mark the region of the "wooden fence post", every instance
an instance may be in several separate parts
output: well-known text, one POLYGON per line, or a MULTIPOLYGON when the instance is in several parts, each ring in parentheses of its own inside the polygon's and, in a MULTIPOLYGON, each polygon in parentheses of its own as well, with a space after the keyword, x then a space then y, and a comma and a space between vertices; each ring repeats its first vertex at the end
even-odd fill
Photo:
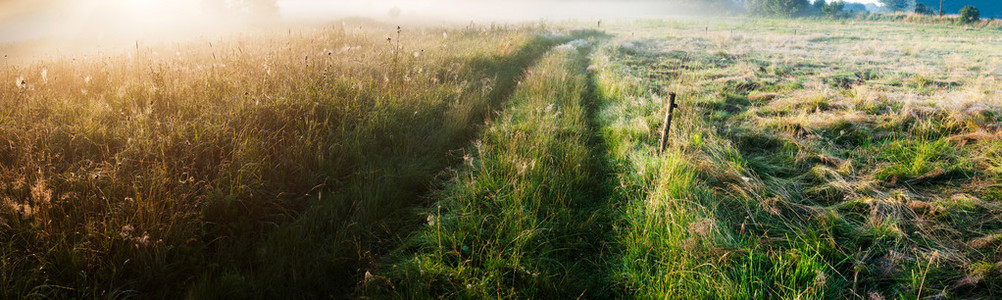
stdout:
POLYGON ((673 111, 677 106, 675 102, 676 94, 673 92, 669 92, 669 104, 668 109, 666 112, 664 123, 661 136, 659 155, 664 153, 667 145, 668 138, 668 134, 670 130, 673 115, 673 111))

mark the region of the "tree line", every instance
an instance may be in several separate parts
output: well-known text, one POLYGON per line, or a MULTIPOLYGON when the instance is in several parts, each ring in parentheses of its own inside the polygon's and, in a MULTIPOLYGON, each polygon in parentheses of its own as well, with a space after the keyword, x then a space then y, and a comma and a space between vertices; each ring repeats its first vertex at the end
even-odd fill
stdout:
MULTIPOLYGON (((744 8, 750 13, 758 15, 791 17, 810 16, 824 16, 836 18, 846 17, 853 11, 867 11, 864 5, 856 3, 848 3, 842 0, 815 0, 811 2, 808 0, 743 0, 744 8)), ((921 7, 917 6, 915 0, 880 0, 880 2, 888 12, 911 12, 920 9, 924 11, 930 9, 922 5, 921 7)))
MULTIPOLYGON (((704 0, 673 0, 682 4, 699 5, 716 8, 723 7, 728 7, 734 10, 743 10, 748 13, 754 15, 786 17, 802 17, 817 16, 835 18, 847 17, 856 12, 866 12, 867 8, 863 4, 847 2, 842 0, 704 0)), ((905 12, 931 15, 940 13, 938 8, 933 8, 913 0, 879 0, 883 12, 905 12)), ((977 8, 972 6, 966 6, 960 10, 960 21, 964 24, 979 21, 979 12, 977 8)))

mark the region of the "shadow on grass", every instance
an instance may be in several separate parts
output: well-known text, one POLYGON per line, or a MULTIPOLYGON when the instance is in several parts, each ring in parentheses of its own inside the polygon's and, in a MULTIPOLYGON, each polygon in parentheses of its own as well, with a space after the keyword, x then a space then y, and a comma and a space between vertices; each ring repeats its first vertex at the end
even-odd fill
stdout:
MULTIPOLYGON (((428 194, 439 183, 442 170, 461 161, 449 152, 465 145, 479 132, 479 125, 490 115, 492 107, 501 106, 514 92, 523 73, 551 48, 563 40, 536 36, 507 57, 479 56, 471 58, 460 72, 461 79, 488 78, 492 86, 481 103, 465 104, 460 100, 446 107, 440 107, 430 112, 401 111, 383 123, 378 123, 370 130, 345 138, 358 140, 359 163, 349 176, 330 183, 294 221, 279 226, 265 237, 263 243, 236 244, 218 251, 222 260, 229 264, 210 269, 195 289, 201 297, 216 298, 238 297, 242 298, 307 297, 343 297, 351 294, 356 284, 363 281, 376 262, 419 224, 419 217, 414 210, 427 204, 428 194), (367 140, 380 141, 371 144, 367 140)), ((469 87, 473 90, 486 82, 471 80, 469 87)))
MULTIPOLYGON (((359 289, 363 294, 376 297, 556 298, 593 297, 609 297, 611 284, 607 272, 603 271, 608 237, 612 224, 607 201, 606 172, 602 156, 604 148, 593 123, 594 105, 593 88, 585 74, 589 47, 577 41, 560 47, 535 66, 511 100, 512 104, 503 112, 471 150, 477 153, 437 195, 437 206, 427 211, 427 225, 410 237, 359 289)), ((602 38, 597 33, 571 34, 567 40, 582 38, 602 38)))

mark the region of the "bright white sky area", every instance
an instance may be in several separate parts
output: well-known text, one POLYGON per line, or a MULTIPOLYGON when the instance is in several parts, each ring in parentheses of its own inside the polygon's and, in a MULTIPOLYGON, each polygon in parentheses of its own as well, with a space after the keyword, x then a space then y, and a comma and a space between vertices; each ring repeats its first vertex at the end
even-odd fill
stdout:
POLYGON ((15 0, 0 0, 0 42, 5 42, 42 37, 82 37, 100 37, 138 35, 195 28, 208 20, 203 16, 199 0, 15 0))
MULTIPOLYGON (((0 0, 0 43, 47 37, 124 38, 128 39, 153 36, 165 36, 171 33, 208 31, 220 27, 220 19, 205 15, 201 0, 0 0)), ((286 20, 305 19, 315 20, 332 19, 356 15, 385 18, 391 8, 397 7, 404 18, 437 19, 456 22, 516 21, 603 18, 646 18, 690 15, 694 13, 681 10, 666 1, 641 2, 583 1, 485 0, 465 1, 461 0, 278 0, 279 11, 286 20)), ((853 2, 876 3, 878 0, 854 0, 853 2)))

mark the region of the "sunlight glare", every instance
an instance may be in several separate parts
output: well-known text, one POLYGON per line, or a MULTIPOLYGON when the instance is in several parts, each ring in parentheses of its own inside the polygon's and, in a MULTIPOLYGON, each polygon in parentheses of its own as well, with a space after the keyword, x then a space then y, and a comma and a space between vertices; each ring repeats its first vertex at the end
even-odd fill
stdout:
POLYGON ((77 1, 62 8, 61 22, 64 26, 64 34, 72 36, 94 36, 104 38, 147 38, 158 35, 168 34, 182 30, 190 29, 202 23, 205 19, 201 14, 198 0, 91 0, 87 1, 77 1))

